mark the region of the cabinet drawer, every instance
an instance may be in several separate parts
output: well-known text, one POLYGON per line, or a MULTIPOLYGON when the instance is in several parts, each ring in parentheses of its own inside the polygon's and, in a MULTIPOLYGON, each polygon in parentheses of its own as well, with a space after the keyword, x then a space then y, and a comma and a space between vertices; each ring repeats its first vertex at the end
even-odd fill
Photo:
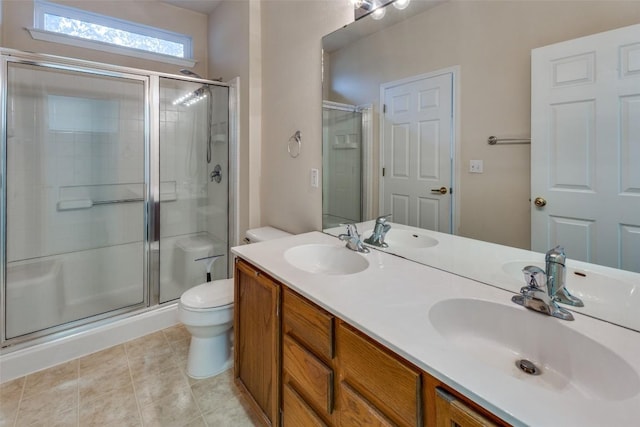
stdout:
POLYGON ((295 339, 287 335, 284 335, 282 348, 283 358, 283 365, 284 379, 285 383, 292 382, 296 385, 296 389, 305 399, 310 405, 320 411, 325 411, 329 415, 333 410, 333 371, 308 350, 297 343, 295 339))
POLYGON ((404 363, 387 351, 381 348, 345 324, 340 321, 337 331, 337 356, 340 363, 340 381, 345 382, 362 396, 394 423, 403 426, 422 426, 421 379, 419 371, 404 363))
POLYGON ((318 427, 325 427, 327 426, 315 412, 293 388, 289 384, 285 384, 283 388, 283 421, 284 427, 297 427, 301 426, 318 427))
POLYGON ((283 332, 292 336, 306 347, 313 351, 316 355, 328 362, 334 357, 334 339, 333 335, 334 331, 334 317, 325 311, 285 288, 283 295, 283 332))
POLYGON ((340 409, 339 414, 339 425, 344 426, 390 427, 395 425, 361 396, 346 383, 342 382, 340 385, 339 398, 339 405, 340 409))

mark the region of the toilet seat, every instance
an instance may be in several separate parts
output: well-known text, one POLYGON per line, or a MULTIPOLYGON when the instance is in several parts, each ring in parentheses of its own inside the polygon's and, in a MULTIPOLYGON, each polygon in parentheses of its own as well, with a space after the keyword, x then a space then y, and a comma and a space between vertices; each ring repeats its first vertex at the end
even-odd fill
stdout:
POLYGON ((180 299, 180 304, 186 309, 191 311, 208 310, 216 308, 224 308, 233 304, 234 296, 234 279, 230 279, 216 280, 212 282, 208 282, 194 287, 184 292, 180 299))

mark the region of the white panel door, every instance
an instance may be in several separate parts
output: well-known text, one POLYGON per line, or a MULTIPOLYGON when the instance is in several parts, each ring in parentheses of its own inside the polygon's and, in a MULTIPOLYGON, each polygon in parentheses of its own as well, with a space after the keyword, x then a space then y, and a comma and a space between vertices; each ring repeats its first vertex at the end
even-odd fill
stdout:
POLYGON ((532 250, 543 252, 558 244, 565 246, 569 258, 640 272, 640 25, 635 25, 532 50, 532 144, 531 151, 532 201, 539 196, 546 201, 546 206, 536 207, 532 202, 532 250))
POLYGON ((383 85, 381 91, 384 105, 382 133, 382 160, 383 174, 381 190, 381 214, 391 214, 394 222, 448 233, 452 230, 451 210, 453 119, 453 74, 448 72, 427 77, 423 76, 383 85))

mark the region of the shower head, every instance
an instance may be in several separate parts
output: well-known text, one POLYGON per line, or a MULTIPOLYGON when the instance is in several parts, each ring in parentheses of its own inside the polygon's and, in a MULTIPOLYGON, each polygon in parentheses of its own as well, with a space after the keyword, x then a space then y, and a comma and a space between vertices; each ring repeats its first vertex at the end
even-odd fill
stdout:
POLYGON ((198 78, 203 79, 201 76, 194 72, 190 70, 186 69, 182 69, 178 70, 184 75, 198 78))

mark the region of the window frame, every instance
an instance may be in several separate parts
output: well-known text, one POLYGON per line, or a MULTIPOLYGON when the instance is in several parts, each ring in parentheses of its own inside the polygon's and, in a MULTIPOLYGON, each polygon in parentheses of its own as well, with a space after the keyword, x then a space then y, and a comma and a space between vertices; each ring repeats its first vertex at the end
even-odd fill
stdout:
POLYGON ((26 28, 34 39, 53 42, 135 57, 193 67, 197 63, 193 58, 193 41, 191 36, 170 31, 159 28, 83 10, 42 0, 34 0, 34 28, 26 28), (86 22, 172 42, 182 44, 184 57, 180 57, 114 44, 104 41, 93 40, 58 32, 46 30, 44 27, 46 14, 54 15, 86 22))

